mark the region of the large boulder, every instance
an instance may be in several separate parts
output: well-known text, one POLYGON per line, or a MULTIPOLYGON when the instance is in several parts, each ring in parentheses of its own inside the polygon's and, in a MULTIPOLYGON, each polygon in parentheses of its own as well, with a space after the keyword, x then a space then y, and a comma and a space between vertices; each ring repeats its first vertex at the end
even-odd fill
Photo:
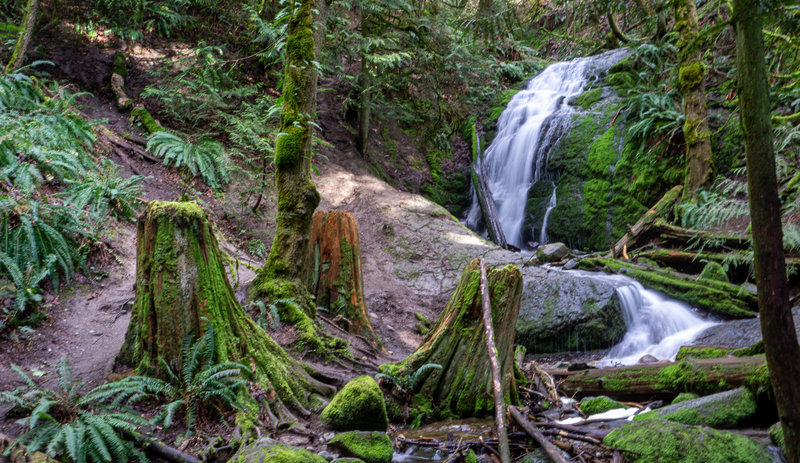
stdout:
POLYGON ((756 414, 757 410, 756 400, 751 392, 745 388, 740 388, 706 396, 683 401, 658 409, 650 413, 663 419, 690 425, 705 425, 717 428, 735 428, 750 422, 756 414))
POLYGON ((634 422, 617 428, 604 438, 603 443, 613 448, 631 450, 626 455, 632 462, 651 463, 675 462, 690 463, 744 463, 773 462, 772 457, 763 447, 745 436, 729 432, 719 431, 706 427, 692 426, 665 420, 653 419, 634 422))
POLYGON ((571 251, 564 243, 549 243, 539 247, 536 254, 539 261, 547 263, 560 261, 570 255, 571 251))
POLYGON ((527 351, 533 354, 562 352, 608 348, 621 340, 626 331, 626 324, 616 291, 611 284, 587 277, 581 277, 566 273, 550 272, 547 276, 535 275, 526 275, 517 325, 517 343, 526 347, 527 351))
MULTIPOLYGON (((691 343, 696 346, 709 346, 733 348, 735 349, 749 347, 762 340, 760 324, 759 319, 736 320, 725 322, 711 327, 703 332, 691 343)), ((800 341, 800 307, 793 307, 792 311, 795 327, 800 341)))
POLYGON ((327 443, 328 448, 340 452, 342 456, 358 458, 362 460, 366 463, 390 463, 393 455, 393 447, 392 442, 388 435, 382 432, 373 432, 351 431, 336 435, 327 443))
POLYGON ((385 431, 388 426, 388 421, 383 393, 373 378, 368 376, 362 376, 349 381, 333 398, 330 403, 322 412, 320 418, 325 424, 334 429, 346 431, 350 430, 373 431, 385 431))
POLYGON ((270 438, 262 438, 242 447, 228 462, 235 463, 327 463, 326 459, 304 449, 300 449, 284 444, 278 442, 270 438))

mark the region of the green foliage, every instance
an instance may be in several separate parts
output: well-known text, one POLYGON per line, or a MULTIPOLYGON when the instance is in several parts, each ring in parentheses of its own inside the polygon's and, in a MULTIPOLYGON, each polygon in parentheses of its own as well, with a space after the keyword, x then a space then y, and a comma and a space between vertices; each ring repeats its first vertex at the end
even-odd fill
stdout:
POLYGON ((164 1, 148 0, 92 0, 92 16, 100 22, 106 24, 111 27, 112 32, 123 38, 134 40, 141 40, 145 32, 156 32, 162 36, 169 37, 176 32, 184 29, 191 24, 193 19, 188 10, 194 3, 201 3, 196 0, 168 0, 164 1))
POLYGON ((302 310, 293 297, 288 297, 286 298, 281 298, 270 302, 268 306, 261 300, 252 302, 259 311, 259 313, 256 319, 256 323, 266 331, 274 331, 278 329, 281 323, 278 306, 287 306, 295 310, 302 310))
POLYGON ((189 141, 172 132, 163 130, 152 133, 148 139, 147 148, 156 156, 162 158, 164 164, 182 168, 193 176, 201 175, 205 183, 217 190, 229 181, 228 158, 223 146, 218 141, 208 138, 203 138, 196 142, 189 141))
POLYGON ((88 211, 96 220, 101 220, 110 214, 121 220, 132 220, 137 213, 137 209, 141 202, 137 197, 141 192, 141 182, 144 178, 136 175, 126 178, 121 176, 117 166, 106 160, 102 160, 103 169, 98 172, 92 172, 80 180, 73 183, 64 193, 64 203, 82 211, 88 207, 88 211))
MULTIPOLYGON (((120 382, 130 389, 146 395, 153 395, 168 402, 151 422, 161 424, 166 428, 170 427, 178 413, 183 413, 187 436, 193 433, 198 411, 211 409, 219 412, 225 409, 238 408, 237 396, 245 382, 244 375, 248 370, 244 365, 232 362, 217 362, 216 333, 211 323, 207 323, 206 333, 196 342, 192 333, 185 338, 180 365, 169 365, 163 358, 159 358, 159 365, 167 380, 141 376, 128 377, 120 382)), ((138 393, 132 397, 138 398, 138 393)))
POLYGON ((128 406, 144 396, 128 383, 116 382, 99 386, 84 394, 79 393, 85 382, 73 380, 71 368, 65 356, 58 361, 58 390, 52 391, 41 387, 16 365, 11 368, 20 375, 25 384, 11 391, 0 392, 0 402, 11 403, 18 412, 28 413, 17 422, 26 428, 26 432, 17 438, 6 454, 16 445, 25 446, 28 453, 41 450, 53 457, 66 458, 77 463, 90 462, 127 461, 134 459, 147 463, 147 458, 128 440, 129 436, 148 423, 128 406))

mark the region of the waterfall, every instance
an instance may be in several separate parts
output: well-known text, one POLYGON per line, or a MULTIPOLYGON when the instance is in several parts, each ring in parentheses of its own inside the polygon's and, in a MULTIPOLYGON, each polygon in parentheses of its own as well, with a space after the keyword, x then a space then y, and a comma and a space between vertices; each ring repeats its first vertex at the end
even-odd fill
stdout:
POLYGON ((557 200, 556 191, 557 187, 555 183, 553 183, 553 188, 551 196, 543 219, 539 242, 541 244, 545 244, 549 242, 549 239, 547 233, 547 225, 550 214, 552 210, 557 204, 557 200))
MULTIPOLYGON (((590 80, 626 55, 628 51, 623 49, 610 51, 597 56, 581 58, 553 64, 544 69, 541 73, 527 82, 526 86, 511 99, 497 122, 497 135, 484 154, 489 186, 497 211, 497 217, 507 242, 519 248, 525 248, 523 226, 528 191, 533 183, 544 178, 549 150, 569 126, 575 111, 569 103, 572 98, 582 93, 590 80)), ((474 223, 480 215, 478 202, 473 201, 468 223, 474 223)), ((547 216, 555 205, 551 203, 548 207, 547 216)), ((546 230, 542 230, 541 239, 546 238, 546 230)))
POLYGON ((650 355, 660 360, 674 360, 680 347, 689 344, 706 329, 719 323, 701 318, 686 303, 666 297, 660 293, 645 288, 634 279, 621 275, 609 275, 590 272, 573 272, 579 275, 608 282, 615 286, 627 326, 627 332, 621 341, 610 349, 607 355, 597 363, 602 366, 625 365, 636 364, 643 355, 650 355))

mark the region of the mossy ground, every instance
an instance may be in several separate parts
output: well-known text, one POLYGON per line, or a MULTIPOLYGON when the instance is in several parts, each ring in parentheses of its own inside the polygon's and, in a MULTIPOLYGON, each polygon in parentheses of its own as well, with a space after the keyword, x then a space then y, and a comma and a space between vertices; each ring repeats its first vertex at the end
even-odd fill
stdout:
POLYGON ((338 434, 328 442, 328 446, 341 451, 344 456, 349 456, 361 459, 366 463, 388 463, 392 460, 393 450, 392 442, 387 434, 380 432, 362 432, 352 431, 338 434))

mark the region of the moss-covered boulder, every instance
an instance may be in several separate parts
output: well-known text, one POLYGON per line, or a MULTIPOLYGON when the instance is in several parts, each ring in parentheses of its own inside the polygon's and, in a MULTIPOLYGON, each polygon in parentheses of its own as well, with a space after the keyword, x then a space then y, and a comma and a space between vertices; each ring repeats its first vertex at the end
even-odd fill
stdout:
POLYGON ((716 262, 711 261, 711 262, 706 263, 697 279, 704 280, 721 281, 727 283, 731 282, 730 281, 722 265, 716 262))
POLYGON ((391 439, 385 433, 381 432, 350 431, 336 435, 327 444, 329 448, 340 452, 342 456, 358 458, 362 460, 366 463, 390 463, 393 455, 393 447, 391 439))
POLYGON ((688 392, 684 392, 679 394, 672 400, 671 404, 673 405, 690 400, 695 399, 700 397, 699 395, 694 393, 688 392))
POLYGON ((300 449, 280 443, 270 438, 261 438, 250 444, 243 446, 227 463, 328 463, 325 459, 304 449, 300 449))
POLYGON ((610 347, 622 339, 626 331, 626 325, 621 307, 614 287, 603 281, 566 274, 550 274, 546 277, 532 277, 525 280, 519 315, 517 322, 517 343, 523 346, 532 354, 590 350, 610 347))
POLYGON ((606 436, 602 443, 615 448, 630 450, 626 455, 632 462, 651 463, 677 462, 688 463, 753 463, 773 461, 771 455, 761 446, 747 437, 734 433, 716 430, 706 427, 692 426, 665 420, 653 419, 633 422, 616 429, 606 436))
POLYGON ((385 431, 388 426, 387 413, 383 393, 373 378, 365 375, 352 380, 345 385, 343 389, 334 396, 330 403, 322 412, 320 418, 325 424, 334 429, 340 430, 385 431))
POLYGON ((606 412, 613 409, 626 408, 626 406, 606 396, 600 396, 598 397, 585 398, 580 403, 580 409, 587 415, 592 415, 606 412))
POLYGON ((744 387, 683 401, 655 410, 656 414, 663 419, 691 425, 705 425, 717 428, 735 428, 750 422, 756 414, 757 410, 756 400, 751 392, 744 387))

